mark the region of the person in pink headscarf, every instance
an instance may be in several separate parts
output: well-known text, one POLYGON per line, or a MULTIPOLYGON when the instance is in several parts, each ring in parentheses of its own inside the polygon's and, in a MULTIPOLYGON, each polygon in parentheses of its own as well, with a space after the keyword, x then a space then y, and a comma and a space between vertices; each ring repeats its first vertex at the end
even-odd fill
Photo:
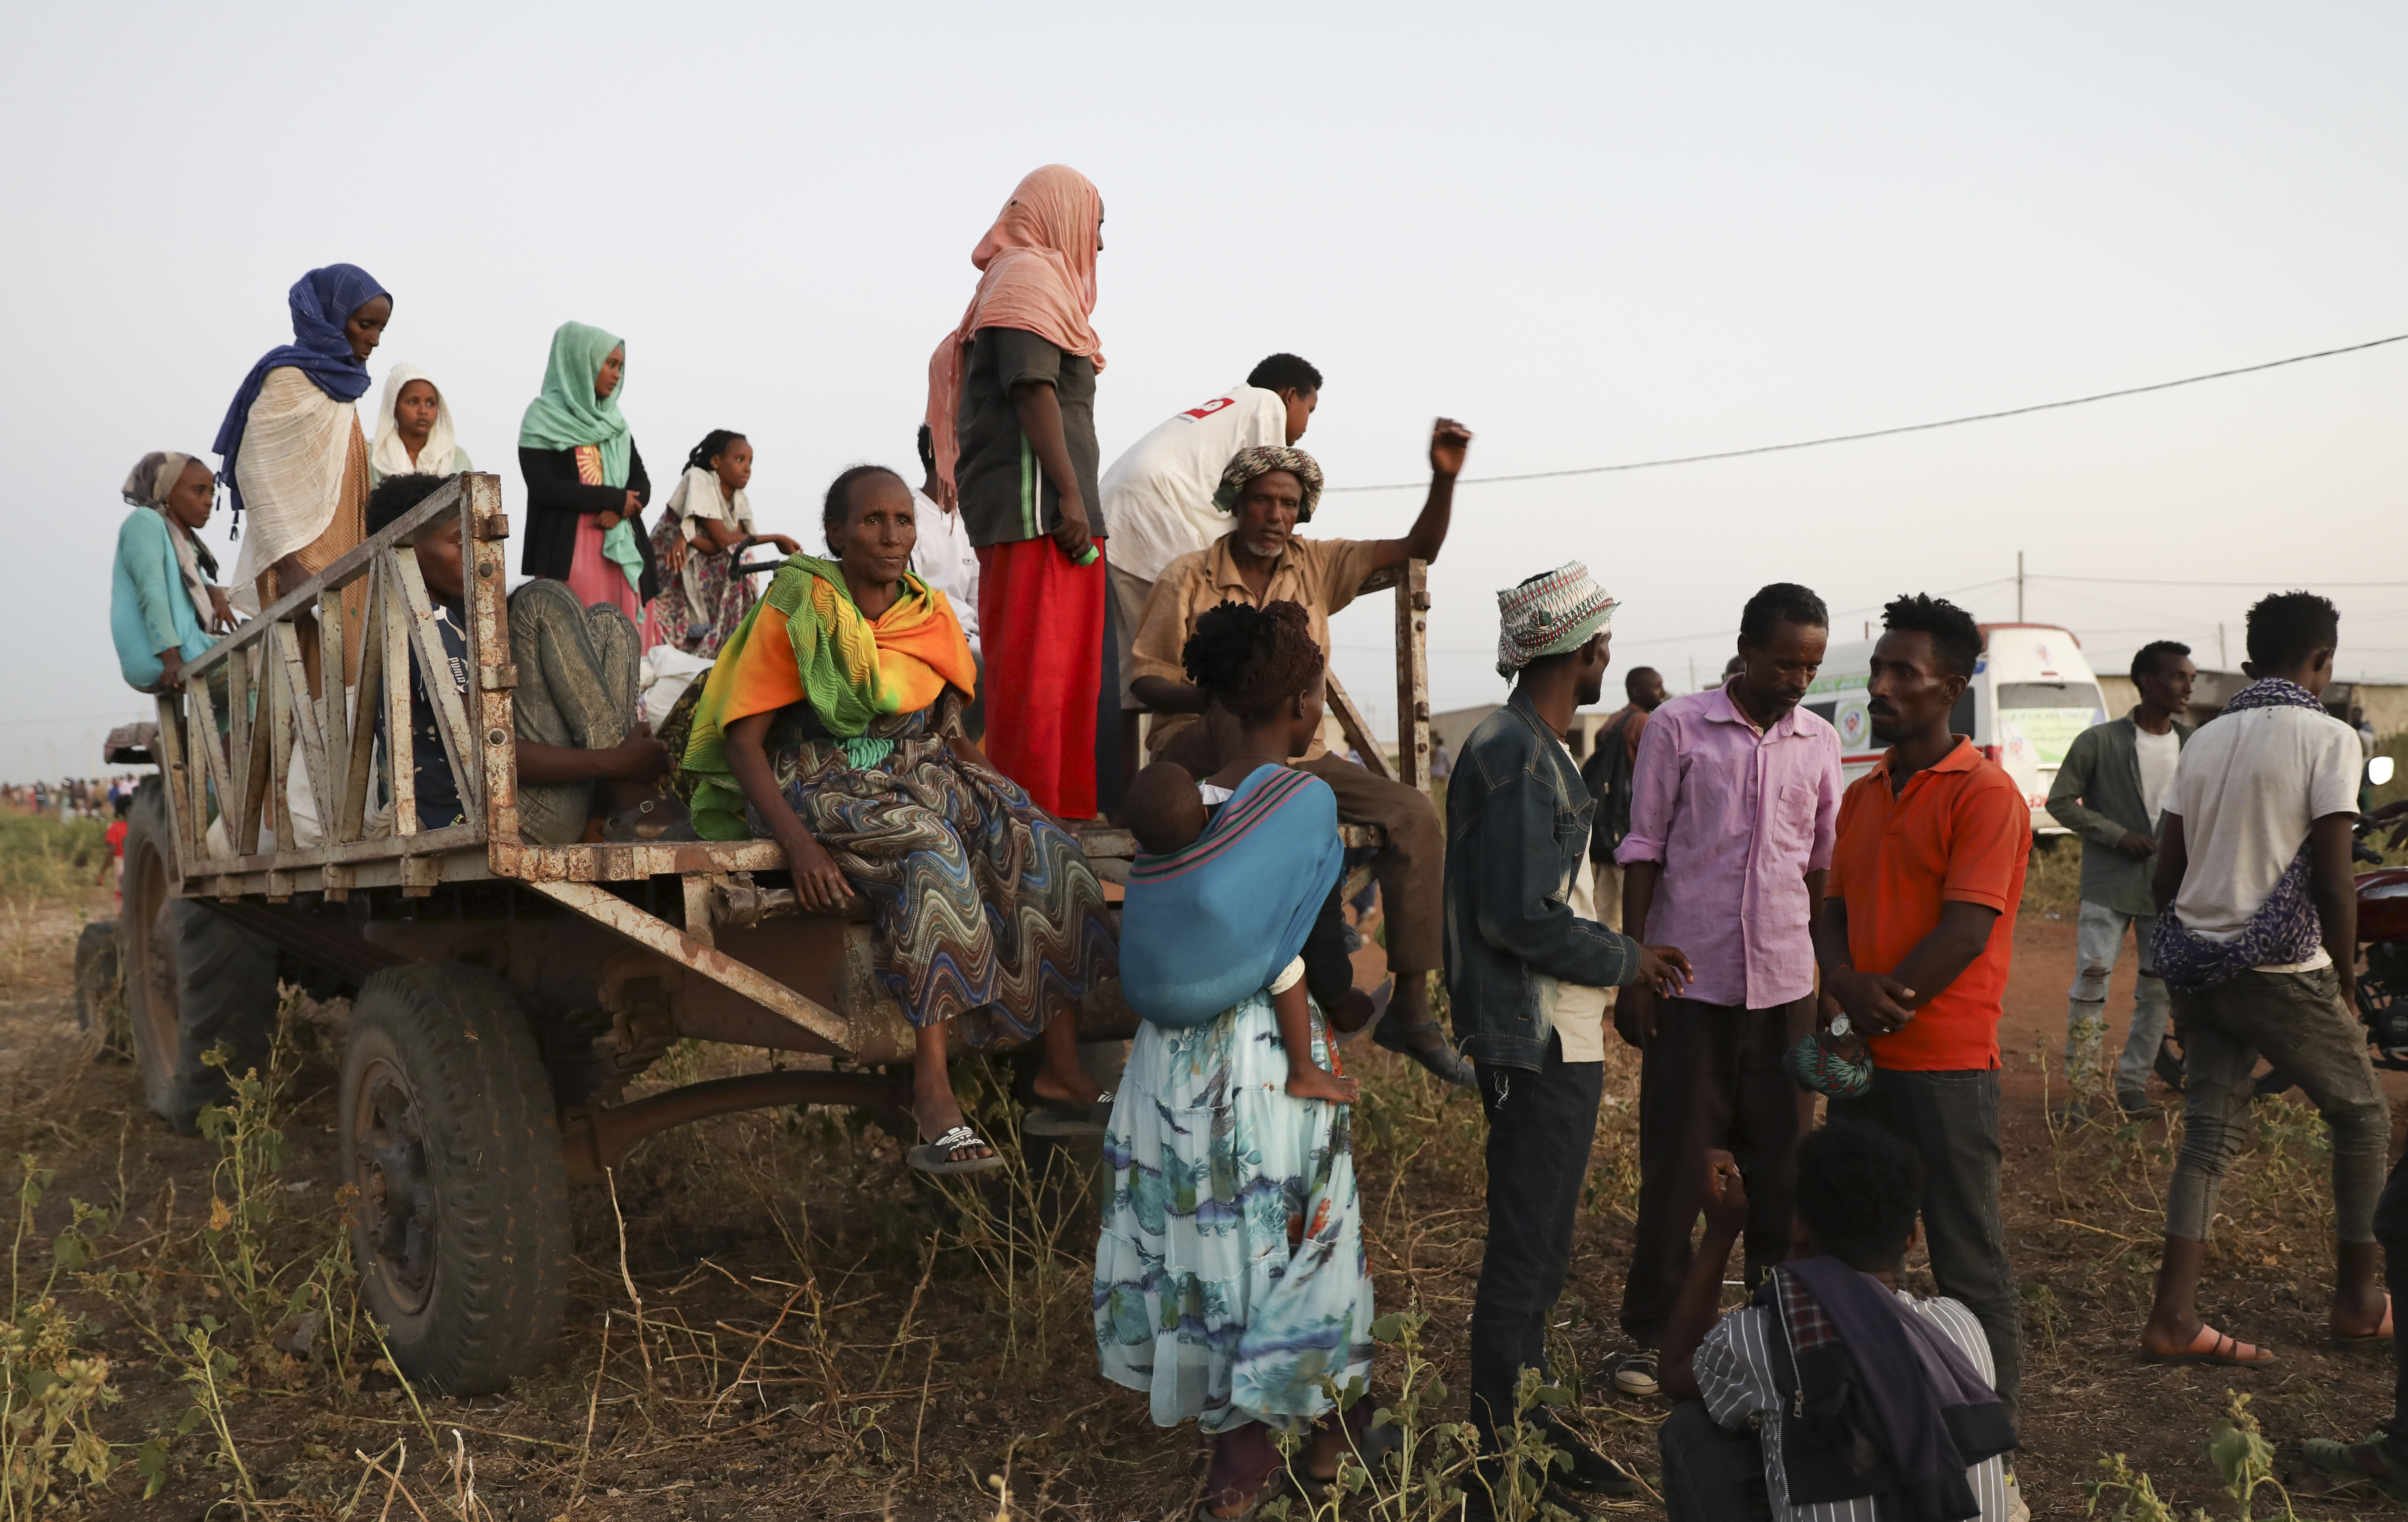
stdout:
POLYGON ((1090 317, 1096 299, 1103 209, 1098 191, 1082 173, 1056 164, 1025 177, 971 254, 982 280, 958 326, 940 342, 931 359, 928 411, 940 505, 957 511, 980 560, 979 620, 985 664, 987 754, 1039 807, 1066 820, 1097 813, 1096 719, 1109 655, 1104 539, 1093 407, 1096 377, 1105 364, 1090 317))

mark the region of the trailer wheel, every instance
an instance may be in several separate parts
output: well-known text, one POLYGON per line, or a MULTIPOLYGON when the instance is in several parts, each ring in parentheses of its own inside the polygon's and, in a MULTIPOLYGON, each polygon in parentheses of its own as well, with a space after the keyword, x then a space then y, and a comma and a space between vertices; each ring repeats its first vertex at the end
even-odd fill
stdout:
POLYGON ((354 999, 339 1091, 346 1172, 361 1192, 351 1237, 370 1309, 384 1329, 392 1360, 413 1381, 456 1396, 490 1393, 542 1364, 563 1324, 572 1241, 562 1146, 550 1084, 529 1026, 506 985, 487 970, 453 964, 413 964, 372 974, 354 999))
POLYGON ((130 809, 124 850, 123 907, 120 926, 126 1014, 148 1108, 185 1134, 196 1134, 199 1109, 225 1095, 224 1078, 199 1061, 203 1052, 221 1043, 230 1050, 233 1071, 265 1064, 280 1005, 275 947, 209 908, 169 896, 174 846, 162 781, 155 776, 142 780, 130 809))

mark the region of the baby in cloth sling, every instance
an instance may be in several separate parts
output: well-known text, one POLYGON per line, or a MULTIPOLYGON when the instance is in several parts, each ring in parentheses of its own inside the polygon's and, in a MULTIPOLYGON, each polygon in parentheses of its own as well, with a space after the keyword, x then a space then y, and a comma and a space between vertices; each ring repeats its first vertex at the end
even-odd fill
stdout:
MULTIPOLYGON (((1124 798, 1125 816, 1148 860, 1130 875, 1124 914, 1124 992, 1136 1012, 1158 1024, 1175 1027, 1203 1023, 1258 988, 1267 988, 1288 1066, 1285 1092, 1293 1098, 1352 1103, 1359 1093, 1359 1081, 1324 1069, 1313 1060, 1313 1040, 1301 949, 1321 899, 1309 895, 1302 913, 1269 909, 1266 901, 1281 897, 1270 883, 1255 894, 1220 895, 1181 866, 1200 866, 1208 852, 1188 855, 1212 822, 1203 792, 1191 773, 1173 762, 1157 762, 1141 771, 1124 798), (1267 918, 1254 934, 1235 938, 1261 955, 1240 958, 1234 966, 1214 955, 1211 966, 1173 965, 1173 958, 1126 949, 1197 945, 1219 938, 1179 935, 1182 924, 1202 930, 1196 917, 1216 919, 1217 899, 1241 897, 1282 921, 1274 926, 1267 918), (1157 923, 1164 935, 1148 933, 1157 923)), ((1333 881, 1337 864, 1313 858, 1306 870, 1315 881, 1333 881)), ((1333 858, 1340 854, 1333 806, 1327 830, 1319 833, 1333 858)), ((1258 789, 1251 801, 1271 801, 1258 789)))

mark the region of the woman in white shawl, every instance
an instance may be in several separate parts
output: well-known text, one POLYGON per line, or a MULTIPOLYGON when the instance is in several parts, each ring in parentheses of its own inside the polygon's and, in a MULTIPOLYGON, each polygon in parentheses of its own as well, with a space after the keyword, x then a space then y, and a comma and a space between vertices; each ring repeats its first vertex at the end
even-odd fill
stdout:
POLYGON ((379 420, 369 459, 370 489, 390 476, 416 473, 450 476, 475 468, 466 451, 458 445, 447 401, 426 374, 408 363, 395 363, 386 374, 380 395, 379 420))
POLYGON ((713 658, 756 598, 754 589, 733 571, 737 550, 749 538, 760 538, 790 556, 800 548, 790 536, 757 534, 746 491, 752 471, 753 453, 745 436, 719 428, 710 432, 689 454, 687 466, 653 534, 654 556, 663 582, 653 606, 662 641, 690 655, 713 658))
MULTIPOLYGON (((243 613, 258 611, 358 544, 364 537, 368 453, 354 405, 369 386, 366 365, 393 310, 393 297, 366 272, 347 264, 309 271, 287 294, 295 341, 265 353, 245 376, 213 446, 224 460, 219 478, 231 485, 239 549, 232 582, 233 603, 243 613)), ((346 634, 356 634, 366 608, 364 581, 344 594, 346 634)), ((314 691, 318 688, 317 642, 313 627, 304 636, 304 655, 314 691)), ((346 639, 345 679, 358 671, 359 640, 346 639)))

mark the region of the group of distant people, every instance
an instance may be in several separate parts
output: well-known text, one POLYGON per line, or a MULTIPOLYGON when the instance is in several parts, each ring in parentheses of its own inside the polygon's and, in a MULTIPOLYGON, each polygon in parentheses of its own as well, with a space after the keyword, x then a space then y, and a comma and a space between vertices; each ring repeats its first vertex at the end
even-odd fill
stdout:
MULTIPOLYGON (((1515 1491, 1584 1511, 1638 1482, 1519 1394, 1547 1355, 1600 1101, 1607 1022, 1641 1054, 1640 1207, 1613 1386, 1683 1400, 1661 1431, 1673 1515, 2010 1516, 2021 1312, 2000 1210, 1999 1024, 2031 826, 2021 791, 1948 722, 1984 646, 1971 614, 1929 596, 1890 602, 1866 690, 1882 763, 1843 789, 1837 733, 1801 705, 1828 643, 1822 599, 1789 582, 1756 594, 1721 686, 1675 699, 1642 668, 1584 767, 1566 745, 1575 711, 1602 696, 1614 603, 1577 561, 1500 591, 1498 669, 1513 692, 1451 756, 1445 804, 1331 752, 1323 736, 1331 619, 1374 572, 1440 553, 1471 434, 1446 417, 1431 428, 1429 493, 1407 535, 1375 541, 1307 537, 1326 480, 1298 442, 1321 397, 1322 373, 1289 353, 1151 431, 1104 470, 1094 424, 1101 196, 1083 175, 1054 165, 1025 178, 972 251, 977 291, 932 356, 917 484, 882 465, 847 468, 823 498, 824 557, 753 523, 751 439, 721 428, 693 447, 662 514, 621 402, 627 345, 601 328, 562 323, 520 429, 526 582, 509 598, 521 830, 536 841, 776 839, 805 908, 871 903, 881 981, 917 1030, 910 1166, 949 1176, 1004 1163, 953 1093, 946 1045, 1037 1047, 1028 1135, 1101 1135, 1113 1183, 1097 1245, 1095 1328, 1103 1373, 1215 1436, 1201 1515, 1250 1516, 1284 1464, 1308 1491, 1387 1437, 1328 1391, 1369 1371, 1373 1309, 1339 1041, 1375 1016, 1352 977, 1339 824, 1373 824, 1393 995, 1373 1039, 1478 1094, 1488 1130, 1488 1234, 1469 1331, 1482 1507, 1515 1491), (1079 1060, 1079 1007, 1113 974, 1143 1022, 1117 1091, 1106 1094, 1079 1060), (1075 829, 1107 814, 1139 838, 1118 937, 1075 829), (710 665, 663 715, 638 707, 645 653, 666 647, 710 665), (1717 1319, 1721 1273, 1742 1246, 1751 1306, 1717 1319), (1900 1292, 1899 1263, 1920 1238, 1942 1298, 1900 1292), (1559 1462, 1524 1468, 1515 1426, 1536 1422, 1559 1462), (780 553, 757 587, 738 559, 751 542, 780 553), (1452 1030, 1433 1013, 1431 976, 1445 978, 1452 1030)), ((2197 1318, 2198 1264, 2253 1051, 2285 1051, 2333 1124, 2343 1246, 2336 1331, 2389 1335, 2371 1277, 2382 1113, 2348 1020, 2347 876, 2329 864, 2341 754, 2315 704, 2338 635, 2329 603, 2286 593, 2251 610, 2252 685, 2200 736, 2182 730, 2180 647, 2153 645, 2134 717, 2084 737, 2051 801, 2088 842, 2070 1055, 2096 1079, 2105 975, 2131 927, 2186 1041, 2191 1129, 2177 1174, 2152 1354, 2233 1362, 2263 1356, 2197 1318)), ((143 691, 181 691, 216 633, 274 603, 469 467, 439 388, 408 366, 388 373, 371 441, 354 412, 394 300, 356 266, 329 266, 292 288, 294 338, 252 366, 216 437, 221 465, 161 451, 127 477, 111 616, 124 678, 143 691), (198 538, 222 481, 249 521, 230 580, 198 538)), ((422 834, 465 822, 426 670, 411 672, 408 790, 422 834)), ((467 694, 466 543, 445 521, 414 541, 454 691, 467 694)), ((356 673, 360 639, 330 672, 304 629, 311 686, 356 673)), ((296 767, 294 826, 316 828, 296 767)))
POLYGON ((0 808, 17 812, 69 819, 98 818, 121 811, 123 803, 131 798, 136 783, 132 777, 122 775, 108 779, 71 777, 53 782, 42 779, 27 783, 0 783, 0 808))

